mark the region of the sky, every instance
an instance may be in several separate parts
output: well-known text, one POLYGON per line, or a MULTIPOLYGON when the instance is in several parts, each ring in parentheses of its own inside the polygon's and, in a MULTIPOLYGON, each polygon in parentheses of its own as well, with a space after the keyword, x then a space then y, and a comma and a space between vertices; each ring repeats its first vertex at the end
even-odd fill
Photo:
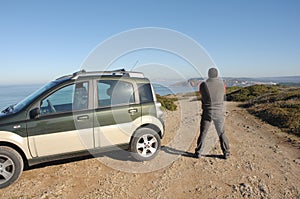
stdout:
MULTIPOLYGON (((190 38, 202 46, 205 51, 222 73, 222 76, 231 77, 260 77, 300 75, 300 1, 294 0, 230 0, 226 1, 216 0, 190 0, 186 1, 180 0, 154 0, 150 1, 134 0, 119 1, 115 0, 86 0, 54 0, 34 1, 0 0, 0 65, 1 73, 0 84, 22 84, 45 83, 55 78, 79 70, 90 53, 100 44, 112 37, 126 31, 148 27, 154 27, 173 30, 190 38)), ((150 64, 151 53, 145 49, 144 53, 145 59, 140 58, 137 64, 141 66, 150 64)), ((129 61, 130 55, 124 64, 136 64, 136 57, 129 61)), ((153 62, 159 62, 157 55, 153 62)), ((169 58, 173 56, 165 56, 164 59, 169 58)))

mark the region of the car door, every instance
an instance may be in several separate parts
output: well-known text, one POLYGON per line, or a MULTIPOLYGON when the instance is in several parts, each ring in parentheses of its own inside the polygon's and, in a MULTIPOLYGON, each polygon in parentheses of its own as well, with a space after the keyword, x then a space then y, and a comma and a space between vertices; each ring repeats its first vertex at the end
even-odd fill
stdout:
POLYGON ((95 140, 95 147, 99 147, 112 146, 123 144, 129 144, 131 136, 135 129, 140 125, 141 121, 141 108, 139 104, 137 95, 135 91, 136 89, 133 83, 122 79, 114 80, 102 78, 102 79, 96 81, 97 94, 96 97, 96 104, 94 124, 95 140))
POLYGON ((40 114, 38 118, 30 119, 27 123, 27 128, 30 150, 33 156, 47 156, 66 153, 94 148, 93 133, 93 111, 90 105, 90 93, 91 91, 90 84, 87 80, 86 82, 80 82, 64 85, 56 89, 49 94, 45 96, 39 101, 37 106, 40 108, 40 114))

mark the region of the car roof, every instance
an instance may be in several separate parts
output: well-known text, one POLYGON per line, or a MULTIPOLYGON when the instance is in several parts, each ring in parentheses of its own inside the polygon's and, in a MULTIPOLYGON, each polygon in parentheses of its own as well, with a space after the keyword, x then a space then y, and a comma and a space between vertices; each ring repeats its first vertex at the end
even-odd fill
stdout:
POLYGON ((121 70, 105 71, 89 71, 81 70, 72 74, 73 75, 66 75, 58 78, 55 80, 71 79, 75 80, 81 77, 97 77, 101 76, 110 77, 126 77, 131 78, 129 77, 136 78, 145 78, 144 74, 140 72, 128 71, 123 70, 125 69, 119 69, 121 70))

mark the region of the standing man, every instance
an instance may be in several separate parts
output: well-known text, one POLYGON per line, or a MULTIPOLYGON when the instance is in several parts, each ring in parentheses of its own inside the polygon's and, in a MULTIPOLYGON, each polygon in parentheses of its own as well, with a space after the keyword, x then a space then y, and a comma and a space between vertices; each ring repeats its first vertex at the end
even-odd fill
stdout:
POLYGON ((200 135, 197 141, 197 146, 195 150, 195 157, 201 158, 201 154, 203 149, 203 144, 211 123, 213 120, 215 128, 218 134, 222 151, 224 155, 224 159, 228 158, 230 154, 229 146, 227 138, 225 134, 225 130, 224 126, 225 122, 224 105, 224 99, 226 87, 222 80, 218 79, 218 70, 215 68, 210 68, 208 72, 208 79, 200 84, 199 90, 202 97, 202 109, 203 109, 200 127, 200 135))

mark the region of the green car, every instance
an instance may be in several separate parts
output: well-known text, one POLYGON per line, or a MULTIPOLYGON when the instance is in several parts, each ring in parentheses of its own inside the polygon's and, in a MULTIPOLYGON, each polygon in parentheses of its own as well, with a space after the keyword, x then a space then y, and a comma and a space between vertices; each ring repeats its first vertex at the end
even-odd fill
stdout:
POLYGON ((127 72, 123 70, 99 72, 87 72, 83 70, 70 75, 61 77, 47 84, 17 104, 7 108, 0 113, 0 188, 7 187, 18 179, 22 172, 24 166, 30 166, 44 162, 67 158, 95 152, 119 149, 128 149, 131 153, 132 157, 139 161, 146 161, 155 157, 160 149, 160 140, 164 134, 164 124, 162 120, 162 112, 158 103, 151 82, 140 72, 127 72))

